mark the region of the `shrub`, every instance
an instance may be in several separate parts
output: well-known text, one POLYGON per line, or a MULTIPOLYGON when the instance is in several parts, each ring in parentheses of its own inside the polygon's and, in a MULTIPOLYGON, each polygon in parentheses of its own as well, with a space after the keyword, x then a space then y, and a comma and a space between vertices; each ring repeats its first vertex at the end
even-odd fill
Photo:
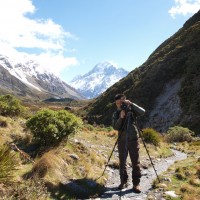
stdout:
POLYGON ((106 130, 109 132, 114 130, 115 129, 111 126, 107 127, 106 126, 106 130))
POLYGON ((145 142, 155 144, 153 145, 158 146, 160 142, 161 139, 160 134, 160 133, 151 128, 146 128, 142 130, 142 134, 145 142))
POLYGON ((18 116, 22 114, 25 110, 25 107, 22 106, 19 100, 14 97, 11 95, 2 95, 4 96, 0 96, 0 115, 5 116, 18 116))
POLYGON ((85 127, 90 131, 94 131, 95 129, 95 127, 89 124, 86 124, 85 127))
POLYGON ((69 135, 76 132, 78 128, 79 128, 81 124, 81 120, 73 114, 68 112, 64 110, 60 111, 54 111, 47 109, 39 111, 35 116, 34 116, 27 120, 26 124, 28 129, 30 129, 35 139, 42 145, 49 146, 53 146, 58 144, 65 138, 69 135))
POLYGON ((0 182, 3 183, 7 183, 11 181, 14 176, 14 172, 16 171, 17 167, 17 161, 15 152, 14 152, 7 146, 5 145, 0 147, 0 182))
POLYGON ((193 132, 187 128, 186 128, 179 126, 175 126, 170 128, 169 129, 167 132, 165 137, 167 142, 185 142, 183 141, 191 142, 192 140, 192 135, 194 135, 194 132, 193 132))

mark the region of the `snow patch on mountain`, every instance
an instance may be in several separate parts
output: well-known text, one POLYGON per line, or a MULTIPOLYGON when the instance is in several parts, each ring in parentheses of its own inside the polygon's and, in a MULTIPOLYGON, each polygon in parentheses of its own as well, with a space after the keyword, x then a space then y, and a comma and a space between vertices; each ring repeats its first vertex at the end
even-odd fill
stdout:
MULTIPOLYGON (((33 60, 30 60, 26 57, 23 59, 16 60, 7 56, 1 55, 0 56, 0 68, 4 68, 10 75, 10 77, 4 80, 4 83, 0 83, 0 86, 12 89, 13 87, 14 89, 13 84, 12 77, 18 78, 17 79, 19 83, 23 83, 27 88, 31 89, 33 95, 36 91, 37 91, 44 94, 54 98, 65 98, 84 99, 84 97, 78 93, 75 89, 70 86, 65 82, 51 72, 47 70, 33 60)), ((25 88, 17 88, 18 86, 17 87, 16 85, 17 90, 23 92, 21 93, 25 93, 27 92, 25 88)))
POLYGON ((106 61, 98 64, 90 71, 86 74, 77 76, 69 82, 69 84, 79 91, 79 92, 87 98, 94 98, 98 96, 115 83, 124 77, 128 74, 128 71, 124 70, 123 68, 119 68, 115 65, 111 63, 106 61))
POLYGON ((8 69, 10 74, 14 76, 18 79, 25 84, 30 86, 34 88, 39 91, 41 91, 41 89, 35 85, 28 81, 28 76, 31 77, 37 77, 39 73, 40 74, 47 73, 42 67, 30 60, 26 60, 26 57, 24 57, 24 60, 19 62, 18 60, 14 60, 10 58, 0 55, 0 65, 6 69, 8 69))

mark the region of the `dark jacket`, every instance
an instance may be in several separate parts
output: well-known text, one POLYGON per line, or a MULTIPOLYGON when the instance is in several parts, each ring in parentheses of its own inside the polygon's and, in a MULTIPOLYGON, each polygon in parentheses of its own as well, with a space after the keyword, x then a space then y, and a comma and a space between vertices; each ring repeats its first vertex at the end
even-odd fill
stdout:
POLYGON ((119 130, 118 131, 122 140, 126 140, 125 139, 127 133, 128 135, 129 140, 137 140, 138 138, 138 132, 136 124, 136 117, 143 115, 145 112, 145 110, 137 105, 133 103, 128 107, 130 107, 127 111, 127 113, 124 119, 121 119, 120 116, 121 109, 118 110, 113 113, 112 120, 112 125, 115 130, 119 130))

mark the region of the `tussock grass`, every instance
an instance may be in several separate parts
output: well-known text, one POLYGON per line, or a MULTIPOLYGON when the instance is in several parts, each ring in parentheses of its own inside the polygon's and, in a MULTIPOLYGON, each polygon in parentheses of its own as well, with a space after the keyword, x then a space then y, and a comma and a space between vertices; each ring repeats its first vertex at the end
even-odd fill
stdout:
POLYGON ((29 178, 45 178, 52 181, 62 181, 65 177, 66 170, 67 168, 67 164, 59 155, 55 150, 52 150, 48 152, 43 154, 41 158, 38 158, 38 160, 36 160, 36 162, 33 166, 32 170, 26 174, 25 175, 24 177, 29 178))
POLYGON ((15 175, 14 175, 16 170, 17 170, 18 163, 17 160, 16 153, 12 151, 9 147, 10 146, 5 145, 0 147, 0 181, 1 183, 5 183, 12 182, 13 179, 15 175))

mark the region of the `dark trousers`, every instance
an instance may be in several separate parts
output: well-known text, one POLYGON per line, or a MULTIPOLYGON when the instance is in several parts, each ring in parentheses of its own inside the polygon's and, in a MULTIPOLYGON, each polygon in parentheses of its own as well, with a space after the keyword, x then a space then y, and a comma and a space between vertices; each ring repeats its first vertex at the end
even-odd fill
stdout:
POLYGON ((141 176, 140 166, 139 155, 139 141, 137 140, 128 140, 126 143, 125 139, 126 141, 125 137, 121 136, 123 137, 119 139, 118 143, 119 161, 119 168, 121 184, 127 182, 128 176, 127 171, 127 167, 126 162, 128 154, 129 154, 131 160, 132 166, 132 179, 133 185, 135 185, 139 184, 141 176))

